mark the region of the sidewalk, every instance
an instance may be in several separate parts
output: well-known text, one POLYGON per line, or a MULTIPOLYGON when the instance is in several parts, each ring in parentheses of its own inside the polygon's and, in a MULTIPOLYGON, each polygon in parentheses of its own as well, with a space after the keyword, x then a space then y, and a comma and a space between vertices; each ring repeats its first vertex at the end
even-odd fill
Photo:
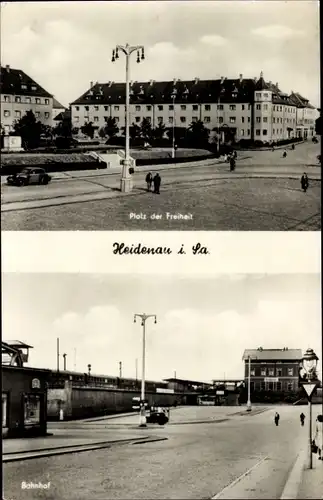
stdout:
POLYGON ((317 456, 313 454, 313 469, 304 468, 302 472, 302 477, 298 493, 297 499, 323 499, 323 461, 318 460, 317 456))

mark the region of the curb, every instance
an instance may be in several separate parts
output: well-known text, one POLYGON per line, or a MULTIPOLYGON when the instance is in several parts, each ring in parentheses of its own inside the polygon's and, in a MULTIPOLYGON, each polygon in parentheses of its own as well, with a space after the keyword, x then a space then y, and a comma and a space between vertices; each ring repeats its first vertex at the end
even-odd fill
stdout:
POLYGON ((305 466, 305 452, 303 449, 298 455, 294 463, 283 490, 282 494, 280 498, 282 500, 297 500, 298 496, 299 487, 301 483, 303 471, 305 466))

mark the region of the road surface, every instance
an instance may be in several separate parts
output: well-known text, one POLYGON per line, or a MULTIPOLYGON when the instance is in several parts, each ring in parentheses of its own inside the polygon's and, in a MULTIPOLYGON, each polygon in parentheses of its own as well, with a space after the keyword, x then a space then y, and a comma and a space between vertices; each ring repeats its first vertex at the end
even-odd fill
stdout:
MULTIPOLYGON (((176 410, 177 415, 172 424, 164 427, 155 426, 149 431, 168 440, 136 445, 131 444, 98 450, 4 464, 4 488, 6 500, 22 498, 27 499, 84 500, 89 498, 96 500, 139 498, 144 499, 178 499, 245 498, 254 499, 281 498, 299 453, 307 447, 307 426, 300 427, 299 416, 304 407, 283 406, 277 408, 282 418, 277 428, 273 421, 275 407, 250 415, 241 408, 209 407, 187 407, 176 410), (21 490, 21 481, 50 483, 50 490, 21 490)), ((106 428, 114 428, 117 436, 118 430, 135 426, 133 417, 116 422, 106 421, 78 423, 79 432, 83 431, 86 436, 98 434, 103 436, 106 428)), ((314 417, 320 408, 314 407, 314 417)), ((70 428, 74 425, 66 423, 65 427, 70 428)))

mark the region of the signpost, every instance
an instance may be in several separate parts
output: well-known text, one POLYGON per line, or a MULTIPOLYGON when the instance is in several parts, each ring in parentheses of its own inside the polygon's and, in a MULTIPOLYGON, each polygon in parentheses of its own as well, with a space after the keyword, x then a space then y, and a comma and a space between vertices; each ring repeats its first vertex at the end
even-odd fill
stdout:
POLYGON ((315 390, 317 384, 315 383, 303 383, 302 385, 306 393, 308 401, 309 409, 309 441, 308 445, 309 449, 309 455, 308 459, 309 463, 309 469, 312 469, 313 465, 312 454, 312 396, 315 390))

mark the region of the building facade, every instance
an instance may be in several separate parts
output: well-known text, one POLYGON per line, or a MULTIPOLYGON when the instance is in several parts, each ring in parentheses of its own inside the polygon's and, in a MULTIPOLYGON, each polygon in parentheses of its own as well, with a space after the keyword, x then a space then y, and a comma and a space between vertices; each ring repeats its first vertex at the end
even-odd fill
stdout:
POLYGON ((8 65, 1 68, 0 93, 0 104, 1 114, 0 121, 1 129, 5 134, 9 134, 13 129, 14 123, 22 118, 27 111, 32 110, 37 120, 41 122, 45 125, 51 126, 53 121, 52 115, 53 111, 53 95, 49 93, 21 70, 11 68, 8 65))
MULTIPOLYGON (((200 120, 211 132, 210 136, 220 136, 223 140, 226 135, 233 134, 236 141, 245 140, 258 140, 264 142, 270 142, 297 136, 297 109, 304 105, 279 89, 278 83, 265 82, 262 72, 259 78, 247 79, 241 75, 236 79, 202 80, 182 81, 178 79, 164 82, 130 82, 130 122, 139 126, 145 117, 154 128, 163 123, 166 128, 188 128, 192 122, 200 120)), ((97 82, 86 92, 71 104, 72 126, 79 129, 90 121, 96 128, 96 132, 105 125, 109 118, 115 118, 121 136, 125 121, 125 83, 116 83, 112 82, 101 84, 97 82)), ((306 110, 313 108, 307 100, 306 110)))
POLYGON ((243 356, 244 366, 244 375, 246 387, 247 387, 249 374, 249 357, 250 359, 250 384, 251 392, 256 391, 272 391, 297 392, 299 385, 299 374, 302 357, 302 353, 301 349, 289 349, 286 347, 282 349, 264 349, 261 347, 257 349, 246 349, 243 356))

